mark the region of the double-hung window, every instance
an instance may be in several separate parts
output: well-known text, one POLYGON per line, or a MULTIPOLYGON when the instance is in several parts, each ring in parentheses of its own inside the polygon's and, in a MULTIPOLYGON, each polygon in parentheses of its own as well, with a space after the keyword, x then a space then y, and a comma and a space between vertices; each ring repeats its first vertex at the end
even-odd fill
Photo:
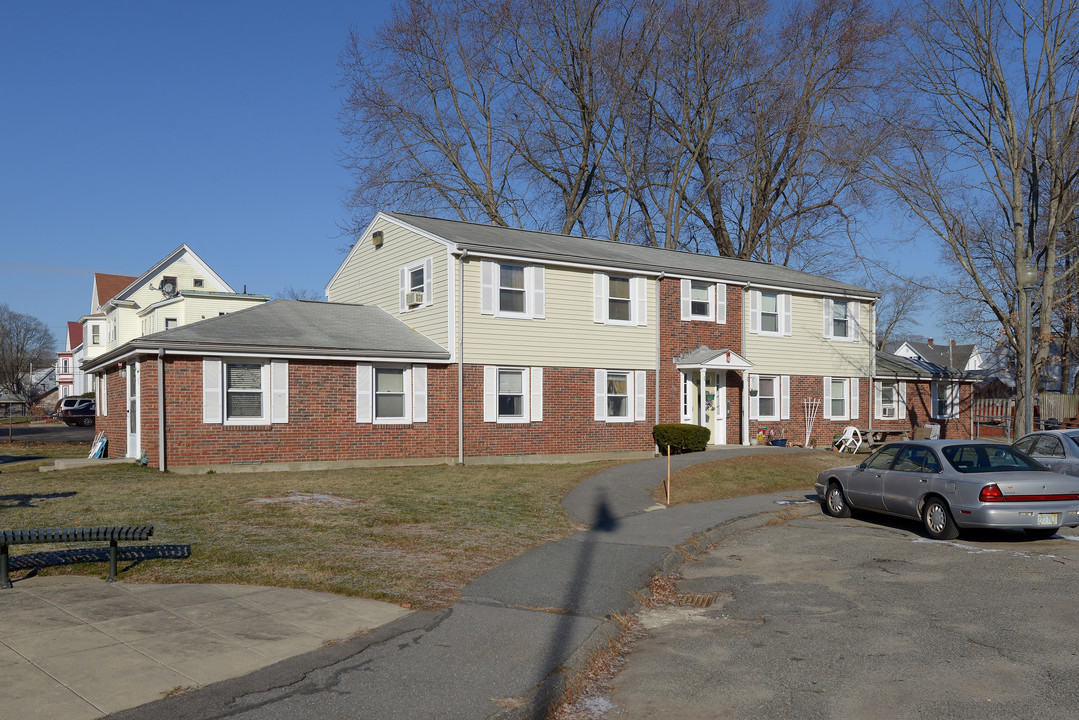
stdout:
POLYGON ((594 321, 598 324, 643 326, 647 324, 647 280, 643 277, 623 276, 597 272, 594 276, 594 321))
POLYGON ((427 365, 374 365, 367 363, 358 363, 356 370, 356 422, 361 423, 388 424, 409 424, 427 421, 427 365))
POLYGON ((716 283, 682 278, 680 282, 681 320, 685 321, 690 320, 712 321, 722 324, 726 322, 726 285, 722 283, 716 283))
POLYGON ((826 419, 837 420, 850 420, 859 418, 859 379, 843 377, 825 377, 823 381, 824 401, 824 414, 826 419))
POLYGON ((502 317, 530 319, 541 319, 545 317, 545 274, 544 267, 517 263, 481 261, 480 267, 481 277, 481 314, 502 317))
POLYGON ((893 380, 891 381, 879 381, 875 382, 876 393, 875 404, 876 408, 875 419, 904 419, 906 415, 905 394, 905 382, 893 380))
POLYGON ((753 374, 750 377, 750 419, 764 421, 773 421, 790 419, 790 376, 757 375, 753 374))
POLYGON ((96 346, 101 344, 100 337, 100 326, 97 324, 91 324, 91 344, 96 346))
POLYGON ((543 368, 484 366, 484 399, 483 414, 485 422, 512 423, 523 423, 543 421, 543 368))
POLYGON ((834 300, 826 297, 823 302, 824 316, 824 329, 823 334, 825 338, 842 341, 859 342, 861 333, 860 326, 860 303, 856 301, 834 300))
POLYGON ((288 422, 288 362, 283 360, 203 358, 203 422, 230 425, 255 425, 288 422))
POLYGON ((412 310, 428 307, 433 303, 433 258, 427 258, 421 261, 399 268, 399 311, 403 313, 412 310))
POLYGON ((759 290, 749 290, 749 320, 751 333, 766 336, 783 337, 792 335, 792 324, 791 295, 787 293, 759 290))
POLYGON ((617 422, 632 422, 646 419, 647 408, 646 383, 646 371, 601 370, 597 369, 595 373, 595 417, 596 421, 617 422))
POLYGON ((959 413, 959 388, 957 384, 941 381, 931 383, 931 395, 932 417, 936 419, 948 419, 958 417, 959 413))

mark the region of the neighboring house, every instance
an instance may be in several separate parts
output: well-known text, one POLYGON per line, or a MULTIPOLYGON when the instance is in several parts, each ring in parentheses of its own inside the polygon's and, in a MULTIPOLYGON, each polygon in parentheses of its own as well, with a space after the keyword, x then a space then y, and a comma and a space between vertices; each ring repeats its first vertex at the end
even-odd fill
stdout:
POLYGON ((949 340, 947 344, 942 346, 934 344, 933 338, 928 338, 925 343, 910 341, 905 342, 895 351, 894 355, 910 359, 923 361, 939 367, 968 372, 981 370, 985 364, 985 358, 975 345, 958 345, 955 340, 949 340))
POLYGON ((57 362, 55 368, 55 376, 58 387, 58 398, 76 396, 86 392, 86 377, 79 364, 82 358, 82 340, 83 325, 78 322, 68 321, 66 329, 65 350, 57 352, 57 362))
POLYGON ((974 437, 971 408, 974 384, 981 379, 980 374, 951 369, 926 361, 877 352, 874 385, 874 428, 881 430, 909 430, 931 424, 939 425, 941 438, 974 437))
POLYGON ((378 213, 327 285, 328 302, 276 301, 203 322, 127 339, 86 364, 100 379, 98 428, 109 432, 111 455, 146 456, 158 468, 222 469, 252 464, 518 461, 651 456, 653 424, 687 422, 708 426, 714 444, 747 444, 761 427, 804 441, 808 402, 818 405, 811 443, 825 446, 846 426, 873 427, 881 400, 874 391, 874 291, 780 266, 627 244, 392 213, 378 213))

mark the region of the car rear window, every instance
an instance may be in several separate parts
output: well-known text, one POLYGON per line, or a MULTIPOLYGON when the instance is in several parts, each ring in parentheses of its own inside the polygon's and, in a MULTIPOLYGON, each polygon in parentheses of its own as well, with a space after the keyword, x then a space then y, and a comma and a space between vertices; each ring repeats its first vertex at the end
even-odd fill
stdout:
POLYGON ((950 464, 961 473, 977 473, 1019 471, 1045 471, 1047 468, 1014 448, 1004 445, 970 444, 972 445, 951 445, 943 448, 942 453, 950 464))

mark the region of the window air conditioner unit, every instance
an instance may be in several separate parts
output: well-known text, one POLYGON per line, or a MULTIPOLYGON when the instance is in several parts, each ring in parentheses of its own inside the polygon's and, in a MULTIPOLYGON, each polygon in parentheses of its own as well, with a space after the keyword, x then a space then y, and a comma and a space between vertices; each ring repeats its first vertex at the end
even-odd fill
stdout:
POLYGON ((410 307, 420 305, 422 305, 424 301, 424 293, 422 292, 413 291, 406 294, 406 305, 410 307))

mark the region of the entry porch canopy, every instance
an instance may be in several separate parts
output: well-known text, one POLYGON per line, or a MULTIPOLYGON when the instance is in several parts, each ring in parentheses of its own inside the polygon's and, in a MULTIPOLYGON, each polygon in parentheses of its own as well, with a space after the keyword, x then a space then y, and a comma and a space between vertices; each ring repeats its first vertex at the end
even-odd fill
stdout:
MULTIPOLYGON (((704 408, 706 404, 706 373, 731 370, 738 371, 747 371, 753 368, 753 364, 737 353, 729 349, 714 350, 706 346, 701 346, 674 359, 678 371, 688 374, 695 371, 699 374, 698 386, 700 395, 700 407, 704 408)), ((745 410, 745 403, 740 403, 743 408, 741 421, 743 444, 748 432, 748 414, 745 410)), ((748 373, 743 372, 743 398, 748 395, 748 373)), ((703 422, 703 413, 698 418, 698 424, 703 422)))

